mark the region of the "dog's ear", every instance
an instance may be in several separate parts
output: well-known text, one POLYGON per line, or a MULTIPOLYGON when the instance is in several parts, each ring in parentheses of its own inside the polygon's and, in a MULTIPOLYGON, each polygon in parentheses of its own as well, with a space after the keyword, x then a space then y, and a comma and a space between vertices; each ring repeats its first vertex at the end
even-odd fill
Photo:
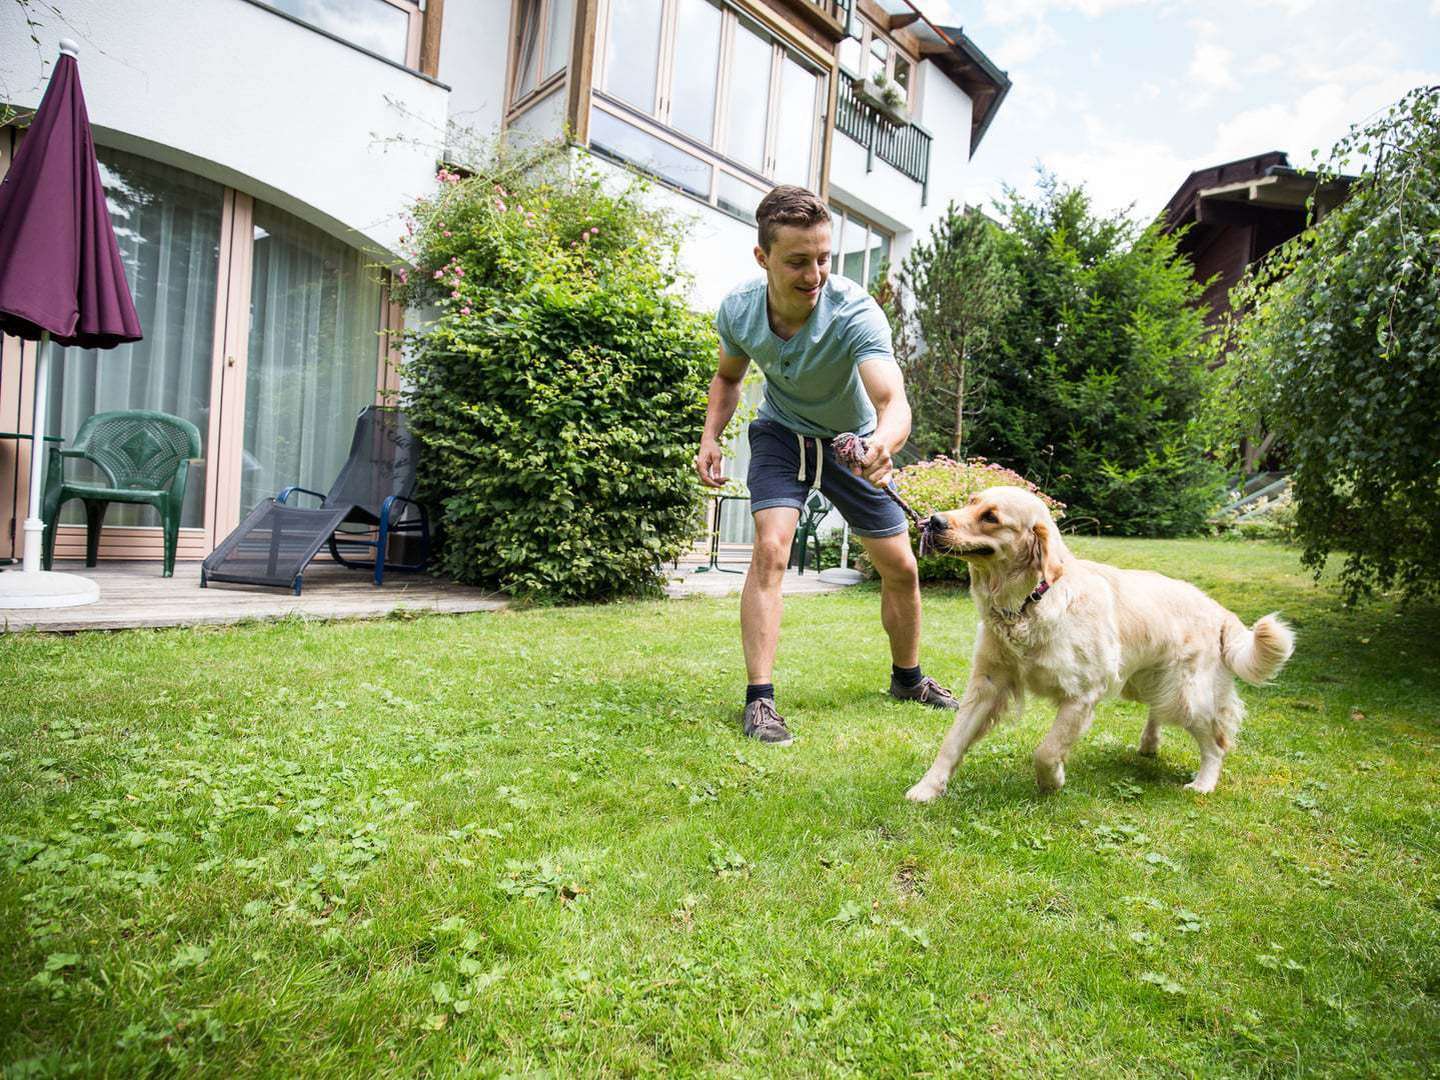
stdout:
POLYGON ((1041 571, 1043 579, 1052 585, 1063 576, 1064 568, 1061 556, 1063 545, 1056 534, 1056 528, 1052 523, 1044 521, 1036 521, 1033 526, 1034 543, 1033 547, 1035 564, 1041 571))

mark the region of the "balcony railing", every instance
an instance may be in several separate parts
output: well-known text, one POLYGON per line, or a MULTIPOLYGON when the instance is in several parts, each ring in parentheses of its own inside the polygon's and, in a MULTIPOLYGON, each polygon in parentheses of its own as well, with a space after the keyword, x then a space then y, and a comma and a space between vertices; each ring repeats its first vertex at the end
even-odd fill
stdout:
POLYGON ((922 185, 922 206, 928 202, 928 177, 932 136, 913 123, 898 125, 856 94, 856 80, 842 72, 837 97, 836 128, 865 147, 867 152, 867 172, 872 171, 876 156, 922 185))

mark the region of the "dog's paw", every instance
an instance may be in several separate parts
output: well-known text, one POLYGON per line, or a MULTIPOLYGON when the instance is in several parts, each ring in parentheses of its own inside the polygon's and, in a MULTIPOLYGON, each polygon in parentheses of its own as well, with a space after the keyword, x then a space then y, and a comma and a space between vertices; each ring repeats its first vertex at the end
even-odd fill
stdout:
POLYGON ((1052 793, 1060 790, 1065 782, 1065 770, 1063 762, 1056 762, 1052 763, 1036 760, 1036 774, 1037 784, 1040 790, 1045 793, 1052 793))
POLYGON ((1159 743, 1158 739, 1152 743, 1142 740, 1137 749, 1137 753, 1141 756, 1152 758, 1158 757, 1159 753, 1159 743))
POLYGON ((923 779, 907 790, 906 797, 909 801, 922 804, 931 802, 944 793, 946 786, 937 784, 927 779, 923 779))
POLYGON ((1213 780, 1204 783, 1199 777, 1184 785, 1184 789, 1202 794, 1209 794, 1213 792, 1217 782, 1213 780))

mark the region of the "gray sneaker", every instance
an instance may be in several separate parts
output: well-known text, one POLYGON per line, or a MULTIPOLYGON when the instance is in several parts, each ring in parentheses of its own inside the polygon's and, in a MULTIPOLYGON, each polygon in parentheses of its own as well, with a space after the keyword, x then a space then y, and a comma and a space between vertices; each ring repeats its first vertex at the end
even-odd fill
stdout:
POLYGON ((767 698, 760 698, 746 705, 743 717, 743 732, 746 737, 754 738, 761 742, 779 746, 789 745, 793 740, 793 736, 786 727, 775 706, 773 699, 767 698))
POLYGON ((922 677, 921 682, 913 687, 902 686, 893 676, 889 691, 890 695, 901 700, 913 700, 937 709, 958 710, 960 703, 949 690, 940 685, 936 680, 928 676, 922 677))

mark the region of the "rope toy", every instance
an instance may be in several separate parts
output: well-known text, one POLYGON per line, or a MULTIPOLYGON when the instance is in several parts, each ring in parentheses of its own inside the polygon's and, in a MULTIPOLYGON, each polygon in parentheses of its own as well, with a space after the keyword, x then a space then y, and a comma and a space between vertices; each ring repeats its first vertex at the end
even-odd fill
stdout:
MULTIPOLYGON (((838 459, 844 464, 851 467, 861 467, 870 450, 865 439, 853 433, 847 432, 836 436, 832 441, 832 445, 838 459)), ((925 519, 908 505, 899 494, 892 482, 880 488, 914 523, 920 531, 923 549, 925 536, 925 519)))

